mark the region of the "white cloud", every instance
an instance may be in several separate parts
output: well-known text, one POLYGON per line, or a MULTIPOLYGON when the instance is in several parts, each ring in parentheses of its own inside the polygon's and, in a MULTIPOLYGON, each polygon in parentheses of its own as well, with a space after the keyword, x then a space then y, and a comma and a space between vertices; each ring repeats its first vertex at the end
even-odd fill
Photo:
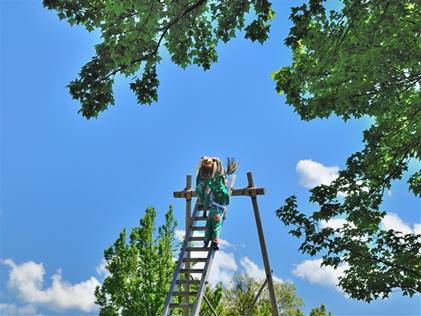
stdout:
POLYGON ((335 166, 327 167, 320 163, 316 162, 312 160, 300 160, 296 166, 296 170, 299 176, 299 183, 303 186, 310 189, 321 184, 328 185, 338 177, 339 167, 335 166))
POLYGON ((226 240, 222 239, 219 239, 219 245, 222 249, 223 248, 233 247, 233 245, 226 240))
MULTIPOLYGON (((255 279, 260 281, 264 281, 266 278, 266 274, 264 269, 258 267, 257 264, 247 257, 243 257, 240 261, 241 266, 244 268, 246 274, 251 277, 255 279)), ((272 276, 273 280, 278 282, 283 283, 283 280, 273 275, 272 276)))
POLYGON ((43 265, 30 261, 18 265, 12 259, 8 259, 1 262, 10 267, 8 282, 8 288, 16 292, 19 297, 23 302, 32 304, 41 305, 56 311, 75 310, 86 312, 91 312, 96 310, 94 291, 96 286, 101 285, 96 278, 92 277, 85 281, 75 284, 71 284, 63 280, 60 270, 51 277, 52 283, 50 287, 44 288, 44 282, 45 270, 43 265))
POLYGON ((235 273, 238 269, 238 266, 234 256, 232 253, 227 253, 223 251, 217 251, 214 258, 208 280, 211 285, 214 286, 221 281, 224 286, 229 286, 235 273))
MULTIPOLYGON (((388 230, 392 229, 392 230, 401 232, 404 234, 411 234, 409 233, 421 234, 421 224, 415 223, 412 229, 409 224, 405 223, 397 214, 393 213, 387 213, 381 221, 380 228, 384 230, 388 230)), ((330 227, 334 229, 342 228, 345 224, 350 223, 346 219, 340 218, 335 218, 328 221, 321 220, 321 228, 330 227)), ((356 227, 352 224, 351 222, 351 227, 356 227)))
POLYGON ((413 228, 412 228, 400 218, 397 214, 393 213, 389 213, 383 218, 381 224, 381 228, 385 230, 389 230, 392 229, 392 230, 401 232, 404 234, 408 234, 412 233, 421 234, 421 224, 414 224, 413 228))
POLYGON ((241 266, 243 267, 247 275, 257 280, 258 280, 262 281, 266 279, 266 275, 264 270, 259 268, 256 263, 255 263, 247 257, 243 257, 240 261, 241 266))
POLYGON ((35 307, 31 305, 19 306, 18 306, 14 304, 0 303, 0 315, 7 316, 27 316, 31 315, 32 316, 36 314, 37 313, 35 307))
POLYGON ((339 266, 336 270, 332 267, 328 266, 321 266, 322 259, 316 259, 312 260, 307 260, 295 266, 293 270, 293 274, 299 277, 308 281, 313 284, 319 284, 334 287, 340 290, 337 286, 339 277, 342 276, 346 267, 345 265, 339 266))
POLYGON ((334 219, 331 219, 327 221, 323 220, 321 222, 322 229, 327 227, 332 228, 336 230, 337 229, 343 228, 344 225, 348 223, 349 222, 345 219, 338 218, 334 219))
POLYGON ((184 230, 176 229, 175 232, 175 239, 178 241, 182 241, 184 240, 185 232, 184 230))
POLYGON ((109 274, 108 270, 106 268, 106 262, 104 258, 100 261, 102 262, 96 267, 96 271, 98 275, 104 278, 108 276, 109 274))

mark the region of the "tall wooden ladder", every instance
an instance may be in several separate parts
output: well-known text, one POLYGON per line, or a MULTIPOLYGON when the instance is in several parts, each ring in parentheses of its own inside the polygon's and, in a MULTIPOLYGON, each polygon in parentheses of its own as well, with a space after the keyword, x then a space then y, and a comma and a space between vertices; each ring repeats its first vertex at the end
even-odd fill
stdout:
MULTIPOLYGON (((165 304, 164 310, 161 316, 168 316, 172 315, 171 311, 177 309, 188 310, 190 316, 199 316, 200 308, 204 295, 205 288, 215 254, 215 250, 210 245, 207 247, 194 245, 195 242, 204 243, 205 236, 198 236, 193 233, 200 231, 205 231, 207 218, 202 211, 198 209, 198 202, 196 202, 192 215, 189 228, 188 228, 179 256, 165 304), (197 285, 197 291, 185 291, 185 285, 191 285, 193 284, 197 285), (201 263, 205 265, 201 268, 191 268, 189 264, 201 263), (191 274, 199 275, 199 278, 190 278, 191 274), (179 297, 178 303, 174 302, 174 297, 179 297), (188 299, 181 303, 181 298, 185 298, 188 297, 188 299)), ((235 179, 235 175, 233 175, 228 178, 227 188, 230 195, 234 185, 235 179)), ((228 206, 225 206, 224 215, 226 214, 228 206)))

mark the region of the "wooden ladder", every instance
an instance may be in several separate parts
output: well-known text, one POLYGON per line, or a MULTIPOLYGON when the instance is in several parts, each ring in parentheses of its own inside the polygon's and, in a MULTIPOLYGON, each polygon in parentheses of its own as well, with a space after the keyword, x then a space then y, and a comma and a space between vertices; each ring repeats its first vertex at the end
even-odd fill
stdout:
MULTIPOLYGON (((203 298, 207 281, 214 257, 215 251, 212 246, 207 247, 192 245, 192 243, 199 242, 204 242, 205 236, 196 236, 193 232, 201 231, 205 231, 207 218, 202 211, 198 209, 198 202, 196 202, 191 218, 190 225, 182 245, 165 304, 164 310, 161 316, 170 316, 172 310, 179 309, 188 310, 190 316, 198 316, 203 298), (186 291, 181 287, 187 285, 197 285, 197 291, 186 291), (188 301, 178 303, 174 302, 174 297, 189 297, 188 301), (203 268, 191 268, 189 264, 195 264, 197 263, 204 263, 203 268), (190 278, 191 274, 199 275, 199 278, 190 278), (192 256, 193 252, 200 256, 192 256), (179 288, 177 291, 177 285, 179 288)), ((230 195, 234 185, 235 175, 228 177, 228 183, 227 187, 230 195)), ((223 210, 225 215, 228 207, 228 206, 223 210)))

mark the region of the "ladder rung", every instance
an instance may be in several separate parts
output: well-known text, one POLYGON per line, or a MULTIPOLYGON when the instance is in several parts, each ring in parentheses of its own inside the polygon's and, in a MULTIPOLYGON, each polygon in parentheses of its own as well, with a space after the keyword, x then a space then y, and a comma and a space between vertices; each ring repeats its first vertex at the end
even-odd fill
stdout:
POLYGON ((205 239, 205 236, 192 236, 194 237, 190 237, 189 240, 190 241, 205 241, 206 237, 205 239))
POLYGON ((200 280, 177 280, 176 283, 179 284, 199 284, 200 282, 200 280))
POLYGON ((206 226, 193 226, 192 229, 194 231, 204 231, 206 230, 206 226))
POLYGON ((204 271, 204 269, 181 269, 180 272, 183 273, 203 273, 204 271))
POLYGON ((176 291, 172 294, 175 296, 184 296, 188 295, 190 296, 194 296, 198 293, 196 292, 192 292, 180 291, 176 291))
POLYGON ((197 216, 193 218, 195 221, 206 221, 207 219, 207 217, 205 216, 197 216))
POLYGON ((170 306, 170 308, 183 308, 187 307, 192 308, 193 306, 193 304, 189 303, 171 303, 170 306))
POLYGON ((183 258, 183 262, 206 262, 207 260, 207 258, 183 258))
POLYGON ((212 248, 208 247, 210 248, 202 247, 188 247, 187 246, 186 251, 195 252, 207 252, 212 248))

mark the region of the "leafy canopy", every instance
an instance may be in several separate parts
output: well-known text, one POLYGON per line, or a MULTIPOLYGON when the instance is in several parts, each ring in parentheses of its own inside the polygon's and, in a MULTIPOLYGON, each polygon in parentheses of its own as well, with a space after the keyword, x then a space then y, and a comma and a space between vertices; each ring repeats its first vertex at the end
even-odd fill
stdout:
POLYGON ((106 268, 109 273, 101 286, 96 288, 95 295, 100 309, 99 316, 135 315, 144 315, 157 316, 161 314, 164 306, 166 296, 168 291, 175 265, 173 258, 173 246, 176 223, 173 216, 172 207, 165 215, 165 223, 156 230, 155 223, 156 211, 152 208, 148 208, 138 227, 133 227, 128 241, 125 228, 120 234, 114 245, 105 250, 104 255, 106 262, 106 268))
POLYGON ((268 38, 269 22, 274 16, 269 0, 231 0, 227 1, 205 0, 152 1, 148 0, 83 0, 79 1, 57 0, 43 0, 44 6, 51 10, 56 10, 60 19, 65 19, 71 24, 82 24, 88 31, 99 30, 103 41, 96 46, 96 54, 88 63, 83 66, 78 78, 72 81, 68 86, 72 97, 80 102, 82 115, 88 118, 96 117, 110 105, 114 105, 113 86, 115 76, 119 74, 133 78, 130 87, 135 93, 140 104, 150 104, 158 98, 157 89, 159 85, 157 66, 161 59, 160 46, 165 45, 174 63, 184 68, 191 64, 196 64, 206 70, 217 60, 216 47, 219 41, 227 42, 235 36, 237 30, 244 30, 246 38, 262 43, 268 38), (254 20, 246 25, 246 15, 250 12, 254 12, 254 20))
MULTIPOLYGON (((254 303, 256 297, 262 284, 261 284, 256 280, 244 274, 239 274, 234 277, 231 287, 224 289, 224 293, 222 299, 224 308, 220 316, 241 316, 245 315, 262 316, 268 316, 272 315, 270 299, 267 286, 255 304, 254 303)), ((304 305, 303 301, 296 293, 294 284, 286 283, 274 282, 276 296, 280 315, 285 316, 304 316, 300 308, 304 305)))
POLYGON ((412 158, 419 162, 421 150, 421 99, 420 90, 421 68, 421 40, 420 35, 421 7, 417 1, 406 0, 400 1, 373 0, 368 1, 343 1, 343 8, 339 11, 326 12, 322 1, 312 1, 292 10, 291 18, 295 25, 284 42, 293 50, 293 64, 282 68, 273 75, 278 91, 286 94, 287 101, 303 119, 326 118, 333 114, 345 120, 369 115, 375 122, 363 134, 364 148, 347 158, 346 167, 330 185, 321 185, 312 189, 310 201, 319 207, 309 216, 298 210, 296 196, 290 196, 276 214, 285 224, 296 226, 290 233, 298 237, 305 237, 299 250, 310 255, 323 254, 323 265, 336 267, 343 262, 348 268, 338 284, 353 298, 369 301, 378 297, 386 297, 395 289, 401 289, 404 295, 411 295, 421 291, 421 235, 382 230, 379 225, 387 210, 382 209, 382 202, 385 190, 391 187, 392 181, 401 179, 409 171, 408 189, 419 198, 421 194, 421 170, 408 170, 408 165, 412 158), (345 218, 348 223, 342 227, 336 229, 320 224, 336 217, 345 218))
POLYGON ((310 312, 310 316, 332 316, 332 314, 331 312, 327 312, 326 307, 324 304, 321 304, 320 307, 313 308, 310 312))

